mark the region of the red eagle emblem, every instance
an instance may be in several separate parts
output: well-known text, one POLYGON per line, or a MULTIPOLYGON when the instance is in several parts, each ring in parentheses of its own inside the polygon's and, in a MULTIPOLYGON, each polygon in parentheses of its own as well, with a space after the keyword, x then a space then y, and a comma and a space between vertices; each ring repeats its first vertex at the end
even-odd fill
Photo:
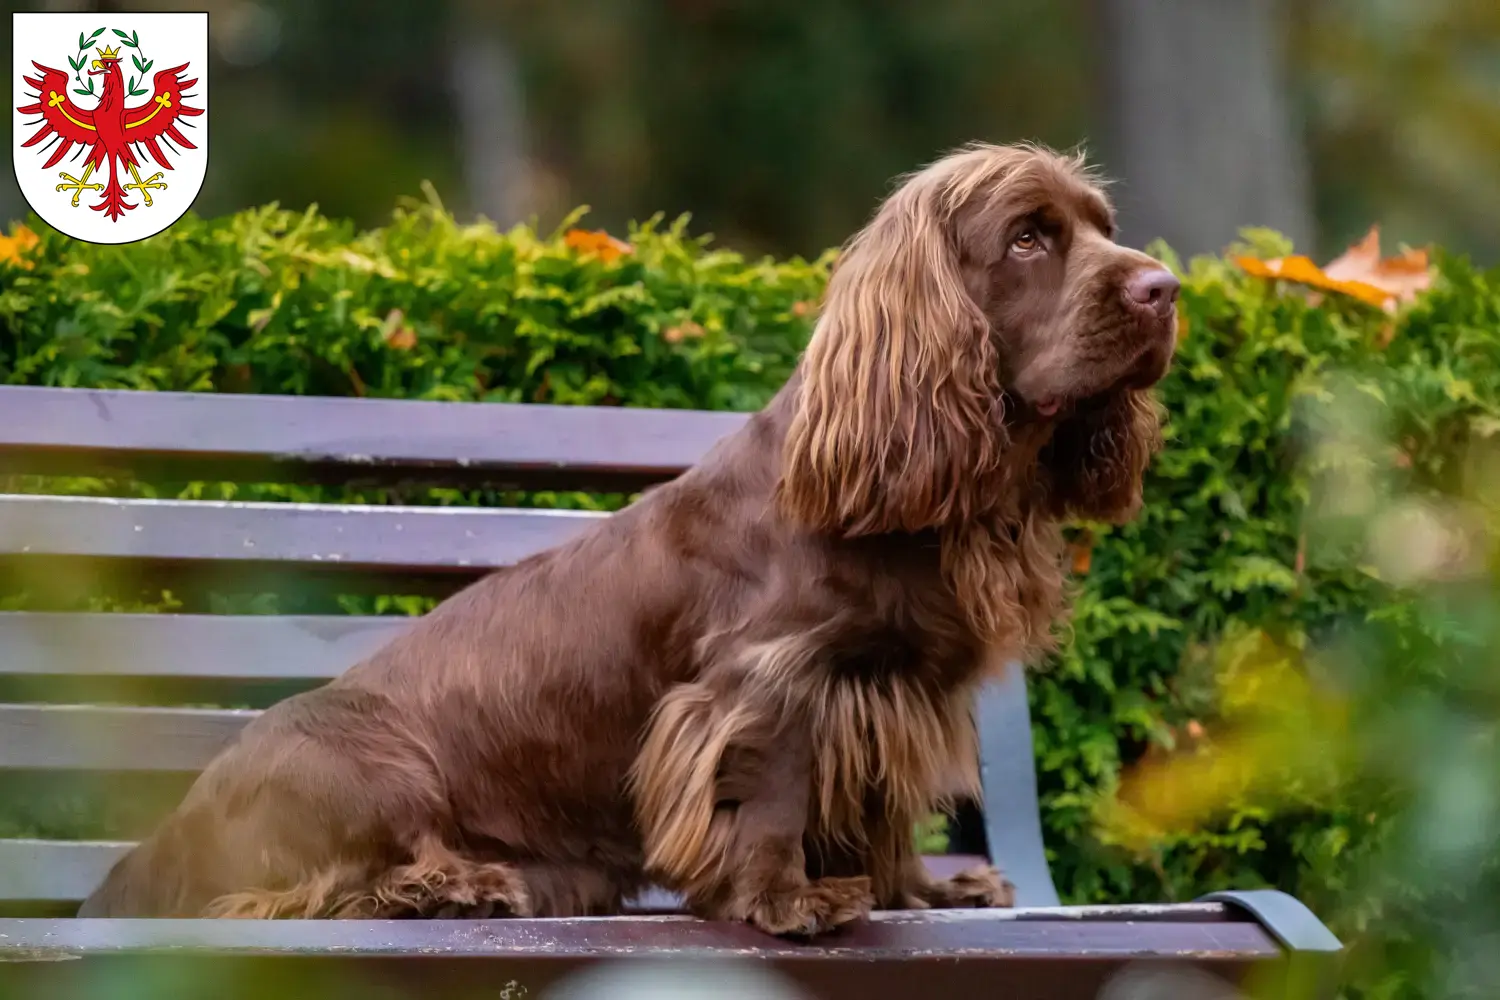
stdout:
MULTIPOLYGON (((185 79, 188 63, 154 73, 152 95, 143 103, 130 108, 126 100, 147 92, 137 88, 134 73, 128 87, 121 66, 121 48, 98 48, 86 75, 103 78, 97 106, 90 110, 78 107, 69 97, 70 74, 32 61, 40 76, 22 78, 36 92, 26 95, 34 102, 18 107, 19 112, 41 116, 33 124, 41 126, 22 148, 44 144, 38 155, 51 151, 42 169, 54 168, 76 145, 86 150, 81 178, 64 171, 56 191, 72 191, 72 207, 77 207, 85 190, 102 192, 102 200, 90 207, 115 221, 139 205, 126 199, 136 190, 147 207, 153 205, 151 190, 166 190, 163 171, 173 170, 167 152, 180 153, 173 145, 196 149, 179 128, 189 118, 203 114, 203 109, 187 105, 195 79, 185 79), (163 170, 141 177, 142 158, 148 155, 163 170), (96 171, 102 175, 107 167, 108 182, 89 181, 96 171), (131 181, 121 183, 126 173, 131 181)), ((81 44, 79 57, 69 59, 79 84, 88 48, 81 44)), ((131 57, 143 83, 151 64, 135 53, 131 57)), ((139 51, 139 39, 117 32, 124 45, 139 51)), ((89 95, 94 93, 92 78, 80 93, 89 95)))

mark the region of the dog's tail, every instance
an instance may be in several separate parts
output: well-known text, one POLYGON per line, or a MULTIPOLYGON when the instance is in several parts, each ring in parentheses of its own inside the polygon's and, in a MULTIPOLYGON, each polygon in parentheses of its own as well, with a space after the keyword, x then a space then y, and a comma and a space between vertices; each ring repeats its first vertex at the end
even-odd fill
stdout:
POLYGON ((114 864, 103 881, 81 905, 77 913, 78 917, 190 917, 206 901, 212 891, 208 886, 198 885, 195 872, 203 870, 192 855, 193 847, 185 833, 183 818, 173 816, 149 837, 138 844, 114 864))

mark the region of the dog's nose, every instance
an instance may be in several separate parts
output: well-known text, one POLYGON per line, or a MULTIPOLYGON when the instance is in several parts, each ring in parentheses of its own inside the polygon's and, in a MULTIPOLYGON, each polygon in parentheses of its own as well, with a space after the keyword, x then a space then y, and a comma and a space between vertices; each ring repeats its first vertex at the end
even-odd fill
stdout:
POLYGON ((1125 288, 1126 293, 1132 302, 1153 308, 1159 317, 1165 318, 1171 311, 1178 297, 1181 282, 1166 268, 1154 268, 1135 273, 1127 282, 1125 288))

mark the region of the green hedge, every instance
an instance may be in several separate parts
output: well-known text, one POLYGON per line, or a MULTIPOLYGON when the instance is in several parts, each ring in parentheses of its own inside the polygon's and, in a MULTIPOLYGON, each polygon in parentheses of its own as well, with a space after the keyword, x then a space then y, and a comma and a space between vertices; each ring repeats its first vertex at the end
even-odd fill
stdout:
MULTIPOLYGON (((1460 656, 1478 657, 1486 587, 1458 592, 1459 582, 1397 579, 1368 553, 1368 525, 1402 497, 1462 494, 1474 448, 1500 423, 1500 277, 1445 258, 1434 289, 1395 317, 1339 296, 1312 303, 1302 289, 1247 276, 1226 260, 1202 259, 1186 267, 1160 251, 1184 276, 1185 339, 1162 396, 1171 414, 1166 451, 1152 470, 1144 515, 1123 529, 1077 528, 1086 559, 1069 645, 1031 689, 1047 839, 1059 887, 1070 901, 1189 899, 1213 888, 1276 885, 1305 899, 1357 948, 1350 995, 1413 996, 1463 951, 1453 923, 1433 916, 1456 907, 1470 932, 1488 912, 1438 877, 1391 875, 1423 862, 1408 833, 1424 819, 1422 790, 1450 770, 1460 751, 1427 752, 1420 727, 1375 739, 1391 704, 1435 706, 1468 692, 1446 667, 1460 656), (1255 727, 1244 716, 1246 668, 1265 661, 1286 664, 1303 685, 1278 692, 1283 729, 1253 765, 1274 781, 1242 782, 1128 836, 1117 822, 1123 775, 1161 760, 1214 761, 1255 727), (1346 740, 1330 747, 1298 739, 1330 717, 1305 711, 1333 698, 1346 740)), ((50 233, 0 272, 0 369, 7 383, 743 409, 758 407, 784 379, 806 339, 830 260, 749 261, 657 221, 629 232, 627 250, 602 237, 459 226, 431 199, 402 208, 386 228, 361 234, 319 216, 265 208, 218 220, 187 219, 162 236, 125 248, 80 244, 50 233)), ((553 494, 505 497, 436 492, 404 501, 614 506, 626 499, 553 494)), ((184 494, 333 497, 335 491, 213 483, 184 494)), ((1254 253, 1284 253, 1273 233, 1247 233, 1254 253)), ((83 482, 76 489, 152 491, 150 485, 83 482)), ((1485 872, 1494 852, 1487 846, 1468 860, 1485 872)))

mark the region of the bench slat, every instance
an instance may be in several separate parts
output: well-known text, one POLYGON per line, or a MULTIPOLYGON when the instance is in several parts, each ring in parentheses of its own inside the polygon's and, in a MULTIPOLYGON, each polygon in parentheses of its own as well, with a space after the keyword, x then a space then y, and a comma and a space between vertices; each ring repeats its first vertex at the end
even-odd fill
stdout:
POLYGON ((87 677, 198 678, 221 680, 329 680, 373 653, 411 625, 407 617, 32 613, 0 613, 0 675, 53 675, 87 677))
POLYGON ((133 842, 99 841, 64 841, 25 839, 0 840, 0 900, 59 903, 79 903, 99 885, 114 862, 133 846, 133 842))
POLYGON ((548 997, 794 997, 809 1000, 904 1000, 915 997, 1027 997, 1075 1000, 1120 996, 1203 998, 1236 996, 1263 976, 1286 977, 1282 954, 1261 951, 1265 933, 1254 925, 1168 923, 1135 925, 992 920, 982 926, 949 923, 942 913, 908 919, 874 921, 815 943, 773 942, 748 926, 646 917, 593 921, 399 922, 330 927, 326 932, 298 935, 300 921, 265 922, 290 926, 272 933, 236 936, 189 921, 161 928, 162 921, 78 921, 86 930, 58 921, 0 922, 0 934, 25 942, 10 946, 0 937, 0 956, 15 997, 111 998, 127 980, 172 984, 174 995, 253 1000, 276 996, 347 1000, 382 998, 473 1000, 548 997), (144 934, 130 924, 153 925, 144 934), (281 944, 298 942, 283 955, 281 944))
MULTIPOLYGON (((100 884, 111 866, 134 845, 129 841, 68 841, 25 839, 0 840, 0 903, 20 901, 31 903, 79 903, 100 884)), ((947 855, 924 858, 927 867, 936 877, 947 877, 986 859, 972 856, 947 855)), ((632 904, 634 909, 679 909, 681 901, 654 888, 632 904)))
POLYGON ((749 417, 741 413, 631 408, 468 403, 10 386, 0 388, 0 474, 84 475, 126 473, 145 478, 234 481, 423 483, 456 485, 635 489, 670 478, 697 461, 720 438, 738 429, 749 417))
POLYGON ((1280 957, 1281 950, 1256 922, 1229 918, 1222 905, 1182 904, 1185 914, 1173 915, 1174 906, 1109 907, 1095 916, 1086 907, 1064 919, 1046 910, 880 911, 827 942, 803 942, 769 937, 745 924, 705 921, 677 915, 541 920, 417 921, 1 920, 0 957, 10 950, 43 949, 76 953, 168 948, 204 949, 220 953, 271 951, 281 954, 319 954, 337 949, 350 954, 434 954, 486 956, 562 953, 618 957, 664 948, 678 954, 708 949, 755 950, 758 957, 838 958, 857 948, 862 959, 971 959, 978 948, 1009 958, 1056 955, 1063 949, 1085 952, 1089 958, 1180 958, 1213 953, 1245 959, 1280 957))
POLYGON ((606 514, 584 511, 490 508, 377 506, 122 499, 113 498, 0 495, 0 557, 76 557, 155 562, 297 563, 327 569, 443 570, 476 573, 513 562, 568 540, 606 514))
POLYGON ((59 770, 195 772, 202 769, 259 712, 252 710, 31 705, 0 705, 0 769, 54 769, 59 770))

